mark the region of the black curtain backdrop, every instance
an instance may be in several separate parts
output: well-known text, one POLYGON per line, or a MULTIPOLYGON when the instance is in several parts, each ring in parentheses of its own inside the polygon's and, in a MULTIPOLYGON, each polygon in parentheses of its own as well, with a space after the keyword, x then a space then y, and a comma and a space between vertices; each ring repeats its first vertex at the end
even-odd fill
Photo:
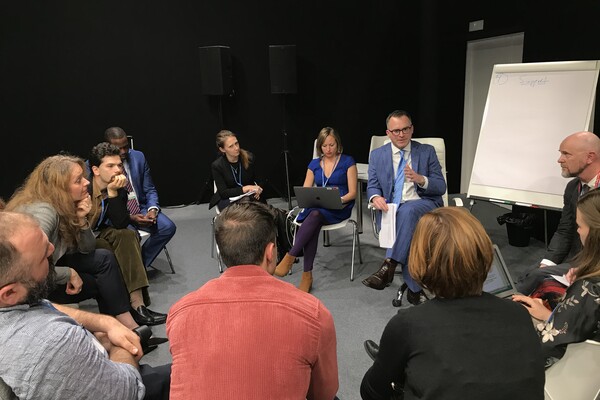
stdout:
POLYGON ((147 155, 163 206, 207 201, 212 190, 209 165, 217 155, 213 139, 221 127, 237 132, 241 145, 256 154, 258 174, 262 177, 268 198, 285 192, 282 127, 284 117, 287 129, 292 184, 301 184, 311 155, 314 138, 323 126, 333 126, 341 132, 345 152, 366 163, 371 134, 384 134, 386 114, 400 107, 412 113, 416 128, 415 136, 440 136, 446 140, 449 192, 459 191, 466 41, 521 31, 525 32, 524 62, 600 59, 600 6, 597 1, 579 1, 548 9, 536 2, 509 0, 500 4, 476 1, 450 2, 429 0, 364 2, 267 0, 258 2, 172 0, 168 1, 65 1, 41 2, 26 0, 17 2, 3 1, 0 17, 0 129, 2 137, 0 196, 7 199, 40 160, 63 150, 86 158, 90 148, 101 140, 105 128, 118 125, 135 138, 135 146, 147 155), (221 98, 200 94, 198 46, 223 45, 231 47, 234 94, 221 98), (297 48, 298 93, 289 96, 270 94, 268 48, 270 44, 295 44, 297 48), (485 19, 485 31, 468 33, 468 21, 485 19), (224 127, 218 117, 222 103, 224 127))

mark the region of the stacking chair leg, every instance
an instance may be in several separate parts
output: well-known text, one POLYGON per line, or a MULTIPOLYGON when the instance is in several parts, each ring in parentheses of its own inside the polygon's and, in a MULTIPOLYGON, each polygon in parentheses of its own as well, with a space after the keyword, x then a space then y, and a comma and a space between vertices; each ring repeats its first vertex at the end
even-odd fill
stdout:
POLYGON ((360 238, 359 236, 357 222, 353 220, 348 221, 352 223, 353 229, 353 241, 352 248, 351 271, 351 275, 350 280, 353 281, 354 279, 354 270, 355 250, 356 246, 359 245, 358 246, 359 261, 361 265, 363 263, 360 245, 360 238))
POLYGON ((223 268, 222 261, 220 256, 220 252, 218 246, 215 241, 215 230, 214 226, 215 220, 218 217, 214 216, 212 220, 211 225, 212 230, 211 243, 211 257, 215 259, 215 252, 218 263, 219 272, 223 274, 223 268))
POLYGON ((214 226, 216 217, 213 217, 211 224, 211 229, 212 233, 211 238, 211 258, 215 258, 215 228, 214 226))
POLYGON ((165 253, 166 257, 170 267, 172 275, 173 274, 175 274, 175 272, 171 258, 166 246, 163 249, 165 253))
POLYGON ((223 267, 221 258, 220 253, 220 249, 219 251, 218 245, 215 245, 217 258, 219 270, 220 273, 223 273, 223 267))
POLYGON ((329 247, 331 246, 330 242, 329 233, 328 231, 323 231, 323 246, 325 247, 329 247))

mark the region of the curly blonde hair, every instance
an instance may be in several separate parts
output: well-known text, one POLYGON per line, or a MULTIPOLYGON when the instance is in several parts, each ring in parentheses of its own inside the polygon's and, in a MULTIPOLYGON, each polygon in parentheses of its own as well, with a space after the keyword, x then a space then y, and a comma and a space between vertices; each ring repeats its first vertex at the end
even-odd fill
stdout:
POLYGON ((6 211, 14 211, 20 206, 37 202, 47 202, 55 209, 59 216, 59 234, 63 240, 71 245, 76 245, 79 237, 79 232, 82 227, 80 219, 77 215, 75 204, 70 193, 70 182, 74 166, 79 165, 84 172, 86 168, 84 161, 79 157, 68 155, 56 155, 47 158, 40 162, 26 179, 21 187, 15 192, 6 206, 6 211))

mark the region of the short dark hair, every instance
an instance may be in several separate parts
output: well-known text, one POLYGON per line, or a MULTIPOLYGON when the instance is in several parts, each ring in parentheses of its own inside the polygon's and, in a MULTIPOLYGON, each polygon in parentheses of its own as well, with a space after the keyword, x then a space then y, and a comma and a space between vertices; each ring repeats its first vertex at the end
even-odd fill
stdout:
POLYGON ((250 201, 239 203, 234 203, 225 208, 215 220, 215 238, 224 264, 228 267, 239 265, 261 265, 267 243, 276 243, 276 232, 275 215, 268 206, 258 202, 250 201))
POLYGON ((92 148, 89 159, 90 166, 94 166, 98 167, 102 162, 103 158, 110 156, 120 156, 120 149, 116 146, 106 142, 98 144, 92 148))
POLYGON ((412 118, 408 112, 403 110, 394 110, 387 116, 386 121, 386 128, 389 121, 392 118, 396 118, 407 117, 411 122, 412 124, 412 118))
POLYGON ((119 127, 111 127, 107 129, 106 129, 104 133, 104 137, 106 142, 110 142, 113 139, 120 139, 126 137, 127 137, 127 135, 123 129, 119 127))
POLYGON ((451 299, 469 296, 480 295, 483 289, 483 284, 489 272, 493 259, 493 250, 492 243, 481 223, 471 214, 463 208, 457 207, 441 207, 422 216, 416 227, 411 244, 408 264, 410 273, 417 283, 433 292, 438 297, 451 299))

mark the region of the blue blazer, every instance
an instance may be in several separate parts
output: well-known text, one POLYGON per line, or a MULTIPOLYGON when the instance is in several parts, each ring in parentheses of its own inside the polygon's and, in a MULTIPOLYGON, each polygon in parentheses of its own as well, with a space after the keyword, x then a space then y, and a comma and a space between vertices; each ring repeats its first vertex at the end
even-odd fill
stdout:
MULTIPOLYGON (((441 167, 433 146, 420 143, 411 139, 411 167, 415 172, 428 178, 428 185, 427 189, 420 188, 415 182, 416 193, 422 198, 431 199, 439 207, 443 206, 443 201, 442 196, 446 190, 446 183, 442 173, 441 167)), ((369 199, 374 195, 379 195, 385 198, 389 203, 392 199, 392 195, 394 183, 394 175, 392 157, 392 145, 389 143, 372 151, 370 155, 368 171, 368 176, 367 195, 369 199)))
POLYGON ((142 211, 147 211, 149 207, 155 206, 160 209, 158 194, 150 174, 150 169, 144 155, 141 151, 130 149, 129 152, 128 163, 130 171, 130 175, 129 178, 135 190, 142 211))

